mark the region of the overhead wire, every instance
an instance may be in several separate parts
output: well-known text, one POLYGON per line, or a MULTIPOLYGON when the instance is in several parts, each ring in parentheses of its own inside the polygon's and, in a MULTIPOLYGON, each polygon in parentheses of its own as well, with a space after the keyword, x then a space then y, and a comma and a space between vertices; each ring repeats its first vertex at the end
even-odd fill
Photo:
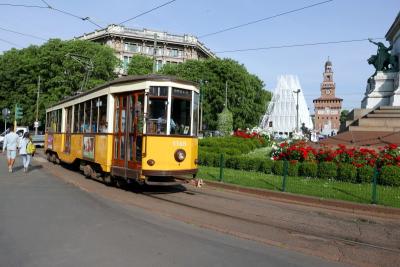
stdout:
POLYGON ((1 41, 8 44, 13 45, 11 46, 22 47, 19 45, 4 39, 0 38, 0 42, 1 41))
POLYGON ((20 35, 29 37, 41 40, 47 41, 48 40, 42 37, 36 36, 31 34, 25 33, 20 32, 8 29, 1 27, 0 26, 0 30, 1 30, 13 33, 20 35))
POLYGON ((335 41, 317 42, 311 43, 295 44, 287 45, 271 46, 267 47, 249 48, 243 49, 227 50, 214 52, 214 53, 219 54, 226 53, 230 53, 243 52, 252 51, 267 50, 274 49, 289 48, 298 47, 315 46, 319 45, 338 44, 343 43, 360 42, 370 40, 368 39, 376 40, 385 39, 381 37, 377 37, 379 38, 365 38, 359 39, 345 40, 335 41))
POLYGON ((202 38, 218 34, 232 30, 250 25, 254 24, 271 19, 300 11, 317 6, 328 3, 334 1, 332 0, 327 0, 325 1, 319 2, 314 4, 295 9, 294 9, 280 13, 267 17, 252 21, 237 25, 213 32, 199 36, 199 38, 202 38))
POLYGON ((57 12, 79 19, 83 21, 87 21, 92 24, 96 26, 101 29, 103 28, 105 27, 103 27, 94 21, 89 17, 82 17, 80 16, 64 10, 56 8, 50 5, 47 1, 41 0, 46 6, 33 5, 17 4, 4 3, 0 3, 0 6, 7 6, 18 7, 33 8, 48 9, 57 12))
POLYGON ((0 6, 7 6, 18 7, 33 8, 38 8, 45 9, 49 7, 45 6, 31 5, 20 4, 16 4, 4 3, 0 3, 0 6))
POLYGON ((147 11, 141 13, 131 18, 125 20, 119 23, 118 25, 121 25, 125 23, 135 19, 146 14, 147 14, 160 8, 170 4, 176 1, 177 0, 173 0, 169 1, 153 8, 147 11))

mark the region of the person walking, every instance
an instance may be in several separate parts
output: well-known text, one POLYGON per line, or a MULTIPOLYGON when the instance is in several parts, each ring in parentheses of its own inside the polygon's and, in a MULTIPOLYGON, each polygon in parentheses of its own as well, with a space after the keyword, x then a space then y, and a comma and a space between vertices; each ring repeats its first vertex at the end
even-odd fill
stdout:
POLYGON ((23 136, 19 143, 19 153, 22 159, 23 166, 24 168, 24 172, 27 172, 30 163, 31 157, 33 152, 31 151, 30 147, 32 143, 30 136, 28 132, 25 132, 23 136))
POLYGON ((15 160, 17 152, 17 148, 19 143, 19 137, 14 131, 14 127, 12 124, 9 129, 9 133, 5 135, 3 143, 3 153, 6 149, 7 153, 8 168, 9 172, 13 172, 13 167, 15 160))

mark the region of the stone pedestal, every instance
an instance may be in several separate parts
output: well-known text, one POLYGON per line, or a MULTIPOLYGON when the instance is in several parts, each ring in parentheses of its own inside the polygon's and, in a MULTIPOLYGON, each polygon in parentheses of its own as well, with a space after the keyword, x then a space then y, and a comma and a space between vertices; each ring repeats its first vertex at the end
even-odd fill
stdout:
POLYGON ((393 96, 395 89, 395 82, 398 78, 398 73, 390 72, 386 72, 378 71, 376 75, 370 79, 369 79, 366 90, 365 95, 361 103, 361 108, 368 109, 372 109, 376 108, 380 106, 390 106, 392 101, 391 97, 393 96))
POLYGON ((393 106, 400 106, 400 71, 395 78, 394 83, 394 90, 395 90, 393 94, 390 98, 390 105, 393 106))

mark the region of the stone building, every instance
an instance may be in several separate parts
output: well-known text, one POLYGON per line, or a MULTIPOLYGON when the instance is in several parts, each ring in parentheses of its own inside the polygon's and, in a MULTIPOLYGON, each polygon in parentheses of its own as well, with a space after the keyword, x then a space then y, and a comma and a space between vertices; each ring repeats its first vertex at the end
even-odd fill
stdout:
POLYGON ((318 98, 313 100, 314 106, 315 115, 315 119, 314 128, 318 133, 326 135, 335 135, 339 131, 340 125, 340 116, 342 104, 343 99, 339 98, 335 96, 335 83, 333 79, 332 63, 328 60, 325 64, 325 70, 323 74, 323 81, 320 88, 321 92, 321 96, 318 98))
POLYGON ((167 63, 174 64, 178 64, 190 59, 198 60, 196 59, 216 58, 215 54, 202 43, 194 36, 186 34, 184 35, 178 35, 147 29, 132 29, 117 25, 109 25, 107 28, 95 31, 76 38, 77 39, 92 41, 107 45, 114 49, 117 57, 121 60, 122 64, 121 68, 116 71, 122 74, 126 73, 127 67, 133 55, 139 54, 151 57, 155 57, 157 70, 167 63))

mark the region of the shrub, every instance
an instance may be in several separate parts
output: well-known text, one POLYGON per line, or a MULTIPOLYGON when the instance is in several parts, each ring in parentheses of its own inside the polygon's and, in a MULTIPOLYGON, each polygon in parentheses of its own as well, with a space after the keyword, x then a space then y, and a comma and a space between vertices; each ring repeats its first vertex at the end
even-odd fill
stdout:
POLYGON ((272 173, 276 175, 283 175, 283 161, 274 161, 272 167, 272 173))
POLYGON ((288 164, 288 176, 298 176, 299 170, 299 163, 296 161, 289 161, 288 164))
POLYGON ((387 166, 382 167, 381 172, 379 178, 379 182, 384 185, 395 186, 400 186, 400 167, 396 166, 387 165, 387 166))
POLYGON ((318 177, 322 179, 332 179, 336 178, 337 174, 337 167, 335 163, 331 162, 320 162, 318 166, 318 177))
POLYGON ((238 157, 237 165, 237 169, 243 170, 247 170, 248 168, 248 158, 246 157, 240 156, 242 157, 238 157))
POLYGON ((226 168, 237 169, 238 164, 239 160, 240 160, 238 156, 227 156, 225 160, 225 166, 226 168))
POLYGON ((366 165, 359 168, 357 168, 357 182, 362 183, 370 183, 372 180, 374 173, 374 168, 368 165, 366 165))
POLYGON ((204 153, 203 164, 203 165, 213 167, 219 166, 219 155, 215 153, 204 153))
POLYGON ((300 164, 299 169, 299 173, 301 176, 310 177, 316 177, 317 175, 318 167, 317 163, 313 162, 304 162, 300 164))
POLYGON ((272 171, 272 167, 274 162, 272 160, 266 159, 268 160, 263 160, 260 166, 260 171, 265 173, 270 174, 272 171))
POLYGON ((246 157, 247 163, 248 163, 248 167, 247 170, 256 171, 260 171, 261 169, 262 164, 264 160, 265 159, 253 157, 246 157))
POLYGON ((356 182, 357 178, 357 170, 355 166, 351 164, 347 163, 343 163, 339 165, 337 172, 337 176, 338 180, 349 182, 356 182))

